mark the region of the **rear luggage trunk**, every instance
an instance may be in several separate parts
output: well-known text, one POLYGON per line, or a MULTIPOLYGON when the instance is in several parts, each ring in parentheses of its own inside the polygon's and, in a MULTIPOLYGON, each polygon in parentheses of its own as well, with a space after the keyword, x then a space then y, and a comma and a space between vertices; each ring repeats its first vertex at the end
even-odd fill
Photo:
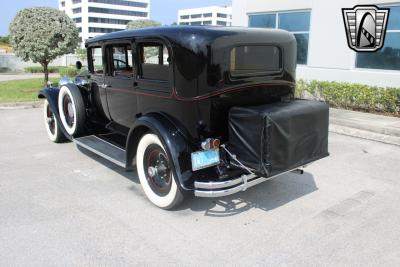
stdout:
POLYGON ((329 109, 327 105, 321 102, 302 100, 295 100, 290 102, 282 102, 260 106, 250 107, 234 107, 230 110, 229 117, 229 149, 236 155, 238 160, 248 167, 252 168, 256 173, 265 177, 273 176, 302 166, 329 155, 328 150, 328 137, 329 109))

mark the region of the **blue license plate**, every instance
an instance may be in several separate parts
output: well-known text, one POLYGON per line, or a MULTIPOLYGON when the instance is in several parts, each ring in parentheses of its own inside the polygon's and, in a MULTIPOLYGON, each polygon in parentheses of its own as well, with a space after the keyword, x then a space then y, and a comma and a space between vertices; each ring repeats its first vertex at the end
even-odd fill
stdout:
POLYGON ((194 171, 217 165, 220 163, 219 150, 217 149, 213 149, 209 150, 200 151, 192 153, 191 152, 192 170, 194 171))

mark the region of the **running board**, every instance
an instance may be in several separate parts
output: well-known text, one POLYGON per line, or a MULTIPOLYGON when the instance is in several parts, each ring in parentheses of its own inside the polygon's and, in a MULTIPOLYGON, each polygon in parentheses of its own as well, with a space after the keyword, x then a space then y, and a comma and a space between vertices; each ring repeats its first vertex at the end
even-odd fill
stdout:
POLYGON ((109 142, 94 135, 89 135, 91 136, 87 136, 74 139, 74 141, 77 145, 86 149, 96 154, 105 159, 110 161, 119 166, 126 168, 126 151, 119 147, 109 142))

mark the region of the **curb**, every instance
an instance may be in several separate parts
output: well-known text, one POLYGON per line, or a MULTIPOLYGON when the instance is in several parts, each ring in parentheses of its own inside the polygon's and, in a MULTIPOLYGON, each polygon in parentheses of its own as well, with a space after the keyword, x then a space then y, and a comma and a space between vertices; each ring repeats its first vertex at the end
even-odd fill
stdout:
POLYGON ((395 145, 400 146, 400 137, 391 135, 388 135, 371 131, 349 127, 341 125, 333 124, 331 123, 329 126, 329 131, 335 133, 348 136, 360 138, 379 142, 387 144, 395 145))
MULTIPOLYGON (((400 133, 398 129, 389 129, 386 127, 370 127, 366 125, 359 124, 355 124, 352 122, 348 122, 344 120, 331 117, 329 127, 329 132, 359 138, 375 141, 388 144, 400 146, 400 133)), ((38 108, 43 105, 43 101, 32 101, 30 102, 6 103, 0 103, 0 110, 20 110, 25 109, 38 108)))
MULTIPOLYGON (((339 118, 335 118, 332 114, 330 117, 330 124, 347 127, 348 128, 352 128, 356 129, 375 133, 385 135, 394 136, 400 138, 400 128, 398 127, 393 127, 389 124, 387 124, 383 126, 376 123, 364 122, 356 122, 352 120, 348 120, 339 118)), ((373 117, 369 120, 373 121, 374 119, 379 120, 379 118, 373 117)))
POLYGON ((0 110, 10 110, 25 109, 38 108, 42 106, 43 105, 43 101, 32 101, 30 102, 25 102, 7 103, 0 103, 0 110))

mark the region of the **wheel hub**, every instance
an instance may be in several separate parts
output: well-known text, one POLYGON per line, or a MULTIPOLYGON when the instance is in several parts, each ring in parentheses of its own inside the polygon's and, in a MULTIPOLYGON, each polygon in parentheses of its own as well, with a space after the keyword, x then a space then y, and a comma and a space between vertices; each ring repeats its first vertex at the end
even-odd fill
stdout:
POLYGON ((154 144, 155 145, 151 145, 146 149, 144 157, 144 166, 147 171, 146 176, 150 186, 155 193, 159 195, 164 195, 168 193, 170 189, 172 179, 171 174, 171 170, 169 166, 169 161, 163 149, 159 146, 154 144))
POLYGON ((68 103, 68 109, 67 107, 68 112, 68 116, 72 118, 74 116, 73 107, 71 102, 68 103))
POLYGON ((148 172, 149 176, 153 178, 153 177, 157 175, 157 168, 151 166, 148 168, 148 172))
POLYGON ((63 101, 63 113, 65 117, 67 124, 71 127, 74 125, 74 121, 75 115, 72 101, 69 95, 65 95, 63 101))

